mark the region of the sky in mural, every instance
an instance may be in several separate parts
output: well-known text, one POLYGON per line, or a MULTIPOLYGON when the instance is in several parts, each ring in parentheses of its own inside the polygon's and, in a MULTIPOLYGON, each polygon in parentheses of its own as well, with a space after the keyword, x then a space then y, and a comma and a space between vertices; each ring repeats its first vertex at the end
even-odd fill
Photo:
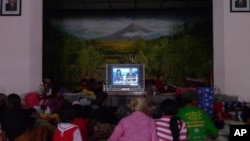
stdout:
POLYGON ((132 24, 133 24, 134 28, 140 28, 140 30, 126 31, 126 35, 123 36, 137 36, 139 35, 143 37, 152 38, 156 38, 160 36, 167 35, 171 34, 173 31, 175 29, 182 25, 185 22, 190 22, 194 21, 195 18, 189 16, 189 17, 182 18, 184 17, 170 17, 166 16, 156 17, 157 16, 151 17, 122 17, 116 16, 118 17, 108 17, 110 18, 104 17, 71 17, 73 18, 68 17, 61 19, 54 19, 52 23, 56 24, 66 31, 78 37, 86 39, 95 39, 110 35, 127 27, 132 24), (149 32, 145 32, 146 29, 149 32))

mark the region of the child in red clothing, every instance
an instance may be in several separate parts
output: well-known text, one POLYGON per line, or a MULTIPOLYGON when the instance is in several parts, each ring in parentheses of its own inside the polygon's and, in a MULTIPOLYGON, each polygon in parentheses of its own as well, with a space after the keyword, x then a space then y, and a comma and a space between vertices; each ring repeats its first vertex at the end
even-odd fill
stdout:
POLYGON ((75 119, 74 117, 73 124, 74 124, 78 126, 81 133, 81 135, 83 139, 83 141, 87 141, 89 140, 88 137, 88 132, 87 128, 89 120, 88 119, 84 114, 85 111, 83 110, 85 110, 82 105, 78 104, 74 104, 73 106, 76 112, 75 119))
POLYGON ((75 116, 75 112, 73 107, 72 105, 68 105, 64 107, 63 106, 60 110, 58 114, 59 114, 60 122, 58 125, 53 137, 53 141, 82 141, 82 139, 80 131, 78 126, 73 124, 72 123, 75 116))
POLYGON ((157 79, 155 83, 156 89, 157 87, 158 94, 166 92, 165 88, 164 75, 163 74, 159 74, 157 77, 157 79))

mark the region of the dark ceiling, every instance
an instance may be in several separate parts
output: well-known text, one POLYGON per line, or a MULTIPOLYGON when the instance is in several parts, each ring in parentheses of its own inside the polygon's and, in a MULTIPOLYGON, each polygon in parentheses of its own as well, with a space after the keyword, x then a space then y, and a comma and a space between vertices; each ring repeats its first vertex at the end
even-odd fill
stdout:
POLYGON ((159 10, 160 9, 211 9, 212 7, 212 0, 44 0, 44 10, 47 11, 53 10, 60 11, 91 10, 140 10, 155 9, 159 10))

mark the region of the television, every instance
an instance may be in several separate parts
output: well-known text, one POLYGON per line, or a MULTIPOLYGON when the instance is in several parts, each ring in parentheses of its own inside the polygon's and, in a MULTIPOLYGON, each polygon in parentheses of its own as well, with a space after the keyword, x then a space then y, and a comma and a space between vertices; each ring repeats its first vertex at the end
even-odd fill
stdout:
POLYGON ((144 64, 106 64, 106 91, 144 91, 145 89, 145 68, 144 64))

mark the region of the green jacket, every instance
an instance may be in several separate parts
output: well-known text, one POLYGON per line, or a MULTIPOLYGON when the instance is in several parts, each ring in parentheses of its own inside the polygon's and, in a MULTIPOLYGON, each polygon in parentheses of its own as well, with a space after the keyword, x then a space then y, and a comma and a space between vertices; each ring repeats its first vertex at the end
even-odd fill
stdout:
POLYGON ((183 120, 184 120, 187 126, 188 136, 188 141, 204 141, 207 139, 208 135, 215 136, 219 135, 218 134, 218 131, 216 127, 214 125, 210 117, 207 112, 198 107, 192 106, 185 106, 179 109, 178 108, 177 117, 178 117, 183 120))

